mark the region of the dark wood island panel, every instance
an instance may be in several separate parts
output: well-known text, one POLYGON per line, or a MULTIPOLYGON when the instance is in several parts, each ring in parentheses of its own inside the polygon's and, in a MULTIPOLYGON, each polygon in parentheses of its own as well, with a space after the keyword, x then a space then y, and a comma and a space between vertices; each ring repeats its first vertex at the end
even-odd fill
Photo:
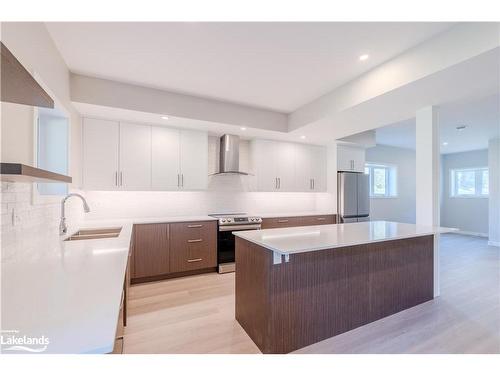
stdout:
POLYGON ((236 237, 236 319, 263 353, 287 353, 342 333, 432 299, 433 295, 433 235, 293 254, 288 261, 273 265, 273 251, 236 237))

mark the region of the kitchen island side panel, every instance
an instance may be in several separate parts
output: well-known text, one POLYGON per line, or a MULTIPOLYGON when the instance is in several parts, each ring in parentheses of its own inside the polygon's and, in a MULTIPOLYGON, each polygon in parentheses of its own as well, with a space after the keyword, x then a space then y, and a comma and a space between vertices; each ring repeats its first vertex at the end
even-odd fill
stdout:
POLYGON ((273 264, 271 252, 261 247, 243 239, 236 237, 235 241, 235 262, 238 269, 235 273, 235 313, 236 319, 263 353, 269 352, 268 347, 270 339, 270 291, 269 274, 273 264))
POLYGON ((291 255, 289 262, 272 265, 272 251, 241 239, 237 242, 236 281, 236 318, 263 353, 286 353, 342 333, 432 299, 433 295, 433 235, 296 254, 291 255), (238 257, 238 253, 247 255, 238 257), (246 286, 254 290, 245 290, 246 286))

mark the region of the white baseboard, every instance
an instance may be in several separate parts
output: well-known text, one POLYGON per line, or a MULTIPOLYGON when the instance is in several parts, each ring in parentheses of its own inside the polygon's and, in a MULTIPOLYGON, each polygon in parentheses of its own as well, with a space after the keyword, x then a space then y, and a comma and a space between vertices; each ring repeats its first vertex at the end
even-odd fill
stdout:
POLYGON ((488 241, 488 245, 491 246, 493 246, 500 247, 500 242, 494 241, 488 241))
POLYGON ((458 230, 460 231, 452 232, 453 233, 454 233, 471 236, 482 237, 488 238, 488 234, 487 233, 483 233, 475 232, 466 231, 458 230))

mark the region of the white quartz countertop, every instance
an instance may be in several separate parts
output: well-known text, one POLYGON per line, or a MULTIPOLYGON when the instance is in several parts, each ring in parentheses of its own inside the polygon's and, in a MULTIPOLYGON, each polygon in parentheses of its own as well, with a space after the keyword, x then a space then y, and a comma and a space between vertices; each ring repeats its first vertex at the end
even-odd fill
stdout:
MULTIPOLYGON (((15 331, 13 336, 45 337, 50 341, 43 353, 108 353, 113 349, 133 224, 200 221, 217 220, 209 216, 176 216, 170 217, 139 218, 110 220, 86 221, 79 225, 77 229, 123 227, 117 238, 70 241, 65 241, 54 232, 40 239, 36 256, 27 259, 23 258, 2 264, 2 283, 1 287, 2 309, 2 328, 4 339, 11 333, 4 331, 15 331)), ((2 345, 2 353, 27 353, 19 350, 13 351, 6 350, 10 345, 2 345)), ((43 345, 33 345, 35 349, 43 348, 43 345)))
POLYGON ((335 248, 392 240, 423 236, 454 231, 454 229, 384 221, 370 221, 365 222, 313 226, 281 228, 232 232, 234 235, 273 251, 285 255, 335 248))

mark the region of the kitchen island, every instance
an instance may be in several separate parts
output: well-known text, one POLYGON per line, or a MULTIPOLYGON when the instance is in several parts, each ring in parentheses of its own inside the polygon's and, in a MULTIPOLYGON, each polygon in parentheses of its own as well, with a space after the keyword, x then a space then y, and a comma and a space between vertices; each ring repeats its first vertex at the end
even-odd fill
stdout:
POLYGON ((358 327, 433 299, 434 293, 434 236, 450 229, 382 221, 235 232, 236 240, 236 319, 263 353, 287 353, 358 327))

